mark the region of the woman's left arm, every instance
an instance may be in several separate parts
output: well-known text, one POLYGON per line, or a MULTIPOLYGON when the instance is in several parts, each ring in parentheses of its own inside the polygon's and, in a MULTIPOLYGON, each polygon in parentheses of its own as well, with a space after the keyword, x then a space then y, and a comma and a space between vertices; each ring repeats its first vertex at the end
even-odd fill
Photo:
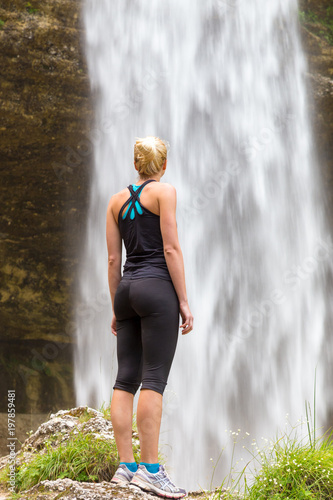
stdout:
POLYGON ((114 312, 114 299, 117 288, 121 279, 121 270, 122 248, 122 241, 118 225, 115 220, 113 212, 113 197, 112 197, 107 208, 106 225, 106 235, 108 254, 108 280, 112 304, 113 316, 111 325, 112 333, 116 336, 116 318, 114 312))

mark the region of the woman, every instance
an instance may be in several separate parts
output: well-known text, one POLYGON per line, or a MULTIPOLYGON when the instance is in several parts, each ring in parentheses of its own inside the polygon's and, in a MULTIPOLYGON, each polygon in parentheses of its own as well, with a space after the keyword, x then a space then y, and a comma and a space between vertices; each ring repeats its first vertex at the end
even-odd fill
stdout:
POLYGON ((139 175, 136 183, 112 196, 107 211, 108 276, 113 312, 111 327, 112 333, 117 336, 118 371, 111 403, 111 416, 120 462, 112 481, 132 484, 163 497, 180 498, 186 495, 185 490, 175 487, 158 461, 158 447, 162 408, 162 398, 175 352, 179 329, 179 312, 182 319, 182 334, 186 334, 193 329, 193 318, 187 301, 183 258, 177 235, 176 212, 176 190, 172 185, 160 182, 167 165, 167 146, 159 137, 149 136, 143 139, 138 138, 134 147, 134 165, 139 175), (141 388, 137 409, 137 424, 140 442, 141 460, 139 466, 135 463, 132 448, 132 431, 133 399, 141 383, 141 388), (126 261, 121 277, 121 261, 122 239, 126 249, 126 261))

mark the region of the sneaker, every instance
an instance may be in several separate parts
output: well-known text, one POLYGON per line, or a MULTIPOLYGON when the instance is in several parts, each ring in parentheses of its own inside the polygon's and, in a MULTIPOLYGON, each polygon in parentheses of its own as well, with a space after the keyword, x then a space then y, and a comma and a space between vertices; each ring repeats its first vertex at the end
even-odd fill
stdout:
POLYGON ((119 484, 128 484, 132 479, 134 475, 134 473, 129 470, 125 464, 120 464, 112 479, 111 478, 111 482, 119 484))
POLYGON ((139 465, 137 472, 134 475, 131 484, 135 485, 139 487, 143 490, 148 492, 152 492, 159 496, 166 498, 172 498, 177 499, 186 496, 186 492, 184 489, 178 488, 173 484, 162 465, 159 466, 159 472, 155 473, 149 473, 144 465, 139 465))

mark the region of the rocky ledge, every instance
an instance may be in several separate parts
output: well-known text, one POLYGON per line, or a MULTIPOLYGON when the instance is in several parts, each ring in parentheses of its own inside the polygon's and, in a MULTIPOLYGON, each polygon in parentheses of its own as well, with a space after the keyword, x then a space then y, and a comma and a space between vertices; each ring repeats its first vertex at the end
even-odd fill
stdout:
MULTIPOLYGON (((117 485, 104 481, 100 483, 82 483, 68 479, 59 479, 54 481, 45 480, 40 482, 34 487, 24 492, 26 498, 30 500, 57 500, 61 498, 63 500, 100 500, 121 499, 134 500, 139 499, 156 500, 156 496, 145 492, 136 487, 131 485, 127 486, 117 485)), ((205 499, 209 500, 209 494, 204 492, 190 492, 186 498, 205 499)))
MULTIPOLYGON (((54 414, 51 414, 48 420, 40 425, 35 433, 31 434, 23 443, 20 450, 0 458, 0 498, 11 498, 9 477, 5 475, 5 470, 9 468, 11 464, 15 462, 14 476, 24 469, 28 469, 30 464, 37 457, 65 446, 73 436, 91 435, 94 439, 103 442, 114 443, 114 435, 112 425, 109 419, 101 412, 85 406, 65 410, 61 410, 54 414)), ((49 479, 42 480, 19 492, 14 498, 34 500, 79 500, 134 499, 157 499, 155 495, 147 493, 132 485, 124 486, 111 484, 110 480, 114 472, 114 468, 107 465, 99 471, 97 482, 84 482, 64 477, 64 473, 60 473, 61 478, 49 479)), ((196 491, 188 494, 187 498, 207 500, 214 497, 214 492, 196 491)), ((137 431, 133 430, 132 438, 134 446, 138 446, 139 442, 137 431)))

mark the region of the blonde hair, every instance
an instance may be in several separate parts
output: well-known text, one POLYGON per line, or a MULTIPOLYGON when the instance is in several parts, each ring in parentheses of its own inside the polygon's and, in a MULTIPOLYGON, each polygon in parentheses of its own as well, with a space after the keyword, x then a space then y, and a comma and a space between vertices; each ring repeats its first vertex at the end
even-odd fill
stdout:
POLYGON ((134 147, 134 158, 136 165, 138 168, 138 172, 141 177, 148 177, 156 174, 160 172, 164 163, 167 158, 167 152, 169 144, 167 141, 164 141, 158 137, 152 136, 148 136, 144 138, 140 138, 136 137, 136 141, 134 147))

